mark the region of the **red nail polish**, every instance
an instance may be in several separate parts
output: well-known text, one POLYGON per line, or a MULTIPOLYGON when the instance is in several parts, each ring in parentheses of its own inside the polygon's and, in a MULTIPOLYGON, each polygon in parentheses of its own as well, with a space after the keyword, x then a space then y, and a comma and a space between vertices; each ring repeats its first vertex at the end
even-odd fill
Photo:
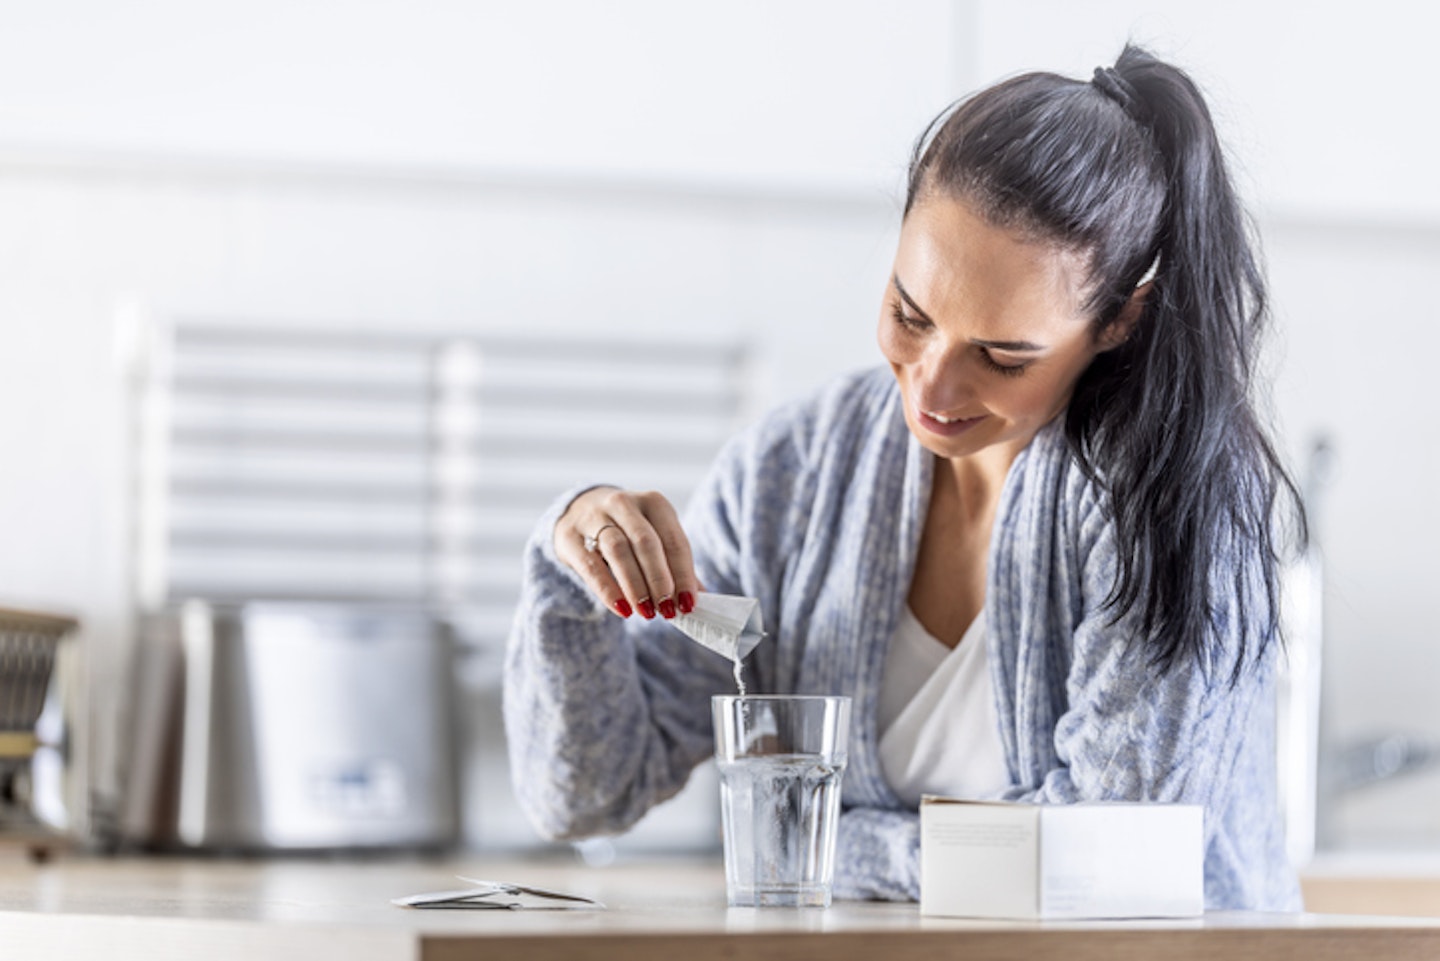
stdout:
POLYGON ((675 604, 673 600, 666 598, 659 603, 659 610, 662 616, 666 619, 673 619, 677 613, 675 604))
POLYGON ((629 618, 633 612, 632 607, 626 599, 620 598, 613 603, 613 607, 622 618, 629 618))
POLYGON ((640 614, 647 620, 655 618, 656 612, 655 607, 651 600, 647 599, 638 602, 638 609, 640 614))
POLYGON ((678 594, 678 606, 681 613, 688 614, 693 612, 695 604, 695 600, 693 594, 687 591, 683 591, 678 594))

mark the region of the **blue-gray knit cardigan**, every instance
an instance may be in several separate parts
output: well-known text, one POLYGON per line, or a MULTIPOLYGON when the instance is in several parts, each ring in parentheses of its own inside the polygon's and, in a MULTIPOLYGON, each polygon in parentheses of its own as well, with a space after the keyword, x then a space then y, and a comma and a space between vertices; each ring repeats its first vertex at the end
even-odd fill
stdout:
MULTIPOLYGON (((1185 663, 1161 677, 1152 669, 1127 617, 1114 624, 1105 604, 1117 576, 1116 547, 1098 492, 1073 462, 1057 421, 1042 430, 1012 464, 992 536, 984 617, 1001 736, 1012 785, 1004 798, 1047 803, 1111 799, 1186 802, 1205 806, 1205 898, 1209 909, 1298 909, 1299 886, 1285 854, 1274 783, 1273 686, 1275 647, 1233 686, 1223 651, 1209 670, 1185 663)), ((933 459, 908 432, 897 386, 887 369, 848 375, 810 399, 777 410, 728 444, 684 515, 700 579, 707 590, 759 598, 770 635, 746 661, 747 682, 757 692, 850 694, 855 704, 837 853, 837 897, 911 899, 918 897, 918 815, 889 789, 877 756, 876 705, 885 651, 907 597, 928 501, 933 459)), ((621 619, 604 609, 553 552, 552 526, 578 489, 563 496, 542 518, 526 550, 524 587, 506 657, 505 716, 512 772, 520 801, 541 833, 559 839, 620 832, 681 788, 694 767, 713 754, 709 697, 734 691, 729 662, 693 643, 661 620, 621 619)), ((1221 623, 1232 624, 1230 600, 1221 598, 1221 623)))

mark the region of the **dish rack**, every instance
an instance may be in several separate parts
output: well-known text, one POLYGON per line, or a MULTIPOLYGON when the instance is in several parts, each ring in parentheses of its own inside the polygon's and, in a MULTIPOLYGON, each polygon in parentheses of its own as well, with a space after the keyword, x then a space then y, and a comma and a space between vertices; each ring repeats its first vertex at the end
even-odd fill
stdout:
POLYGON ((0 608, 0 841, 17 840, 30 846, 33 854, 43 858, 53 837, 34 815, 31 806, 30 763, 40 745, 35 726, 43 710, 60 641, 78 625, 67 617, 0 608))

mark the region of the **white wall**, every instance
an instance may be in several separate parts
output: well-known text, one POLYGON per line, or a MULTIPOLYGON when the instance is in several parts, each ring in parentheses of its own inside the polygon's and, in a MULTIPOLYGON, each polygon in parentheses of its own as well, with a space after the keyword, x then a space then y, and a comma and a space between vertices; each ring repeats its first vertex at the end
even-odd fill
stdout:
MULTIPOLYGON (((718 4, 397 2, 211 3, 0 2, 0 322, 8 335, 7 376, 0 380, 0 439, 11 466, 0 474, 0 601, 70 609, 84 616, 97 662, 100 717, 111 717, 127 613, 123 428, 110 325, 119 304, 326 324, 462 327, 595 325, 660 337, 681 324, 754 335, 761 345, 760 395, 778 399, 874 357, 871 327, 893 242, 899 178, 912 138, 938 108, 968 87, 1032 66, 1086 75, 1132 36, 1189 67, 1209 92, 1265 231, 1279 322, 1277 411, 1292 454, 1318 431, 1334 437, 1341 471, 1322 518, 1330 581, 1330 723, 1337 740, 1398 727, 1440 735, 1425 687, 1440 665, 1427 636, 1437 613, 1423 577, 1440 518, 1423 497, 1440 464, 1419 439, 1433 434, 1427 361, 1440 343, 1428 289, 1440 256, 1440 185, 1423 166, 1436 155, 1432 81, 1423 67, 1440 14, 1393 0, 1365 5, 944 0, 718 4)), ((1339 812, 1342 841, 1440 840, 1436 778, 1421 778, 1347 799, 1339 812)))
POLYGON ((889 188, 891 173, 920 122, 952 88, 954 20, 947 0, 909 4, 901 17, 886 5, 864 0, 677 4, 661 0, 492 2, 454 0, 189 3, 169 0, 108 4, 87 0, 30 4, 5 2, 0 45, 0 88, 26 93, 0 102, 0 133, 7 144, 225 158, 229 160, 508 170, 530 177, 552 175, 754 185, 764 189, 889 188))

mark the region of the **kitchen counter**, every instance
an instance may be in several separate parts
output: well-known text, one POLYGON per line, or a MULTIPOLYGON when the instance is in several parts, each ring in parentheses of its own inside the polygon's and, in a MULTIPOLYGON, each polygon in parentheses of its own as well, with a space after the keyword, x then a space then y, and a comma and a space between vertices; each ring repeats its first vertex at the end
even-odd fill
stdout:
POLYGON ((1440 957, 1440 921, 1347 915, 1224 913, 1177 921, 1031 923, 922 918, 914 904, 837 902, 831 909, 730 909, 725 906, 723 872, 717 862, 653 861, 596 868, 565 861, 500 861, 476 857, 430 861, 90 859, 70 856, 48 865, 0 859, 0 952, 7 961, 18 958, 268 959, 415 961, 618 958, 697 961, 741 957, 903 961, 910 958, 1148 959, 1304 957, 1308 959, 1440 957), (407 910, 389 904, 394 896, 460 887, 456 874, 523 883, 585 895, 606 902, 606 910, 554 911, 407 910))
POLYGON ((1320 854, 1301 872, 1306 906, 1312 911, 1384 915, 1440 917, 1440 853, 1423 851, 1339 851, 1320 854))

